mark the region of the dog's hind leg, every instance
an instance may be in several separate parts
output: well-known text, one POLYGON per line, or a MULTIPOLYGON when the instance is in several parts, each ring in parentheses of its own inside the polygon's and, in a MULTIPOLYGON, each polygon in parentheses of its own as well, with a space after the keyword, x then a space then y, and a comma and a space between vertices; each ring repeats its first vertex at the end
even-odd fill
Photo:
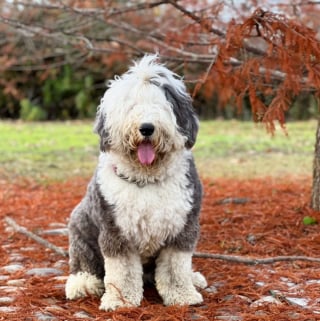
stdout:
POLYGON ((102 296, 104 291, 103 278, 104 273, 103 266, 103 260, 98 249, 96 249, 91 245, 85 242, 76 232, 71 229, 70 232, 70 244, 69 253, 70 257, 69 264, 71 273, 68 278, 65 289, 67 299, 75 299, 89 295, 102 296))
POLYGON ((66 289, 65 287, 66 295, 67 299, 71 299, 70 300, 79 298, 84 297, 89 295, 102 296, 104 289, 103 281, 95 276, 87 272, 78 272, 75 274, 70 274, 66 283, 66 289))

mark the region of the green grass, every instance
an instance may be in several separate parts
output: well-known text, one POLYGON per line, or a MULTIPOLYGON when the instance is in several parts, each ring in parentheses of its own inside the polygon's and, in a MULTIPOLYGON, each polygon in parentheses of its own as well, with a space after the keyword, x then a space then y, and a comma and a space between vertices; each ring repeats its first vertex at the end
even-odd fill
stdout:
POLYGON ((287 134, 279 126, 273 135, 267 132, 263 125, 250 122, 226 121, 209 121, 207 122, 201 122, 201 129, 194 152, 198 167, 203 176, 218 177, 239 177, 284 176, 291 175, 296 176, 307 175, 311 175, 317 121, 298 122, 294 122, 286 124, 287 134))
POLYGON ((36 179, 60 180, 75 175, 82 175, 86 176, 92 173, 98 152, 97 148, 98 144, 98 137, 92 131, 92 122, 61 122, 55 123, 51 122, 39 123, 7 122, 0 122, 0 163, 1 165, 0 174, 8 178, 13 178, 23 176, 27 176, 36 179))
MULTIPOLYGON (((311 175, 314 144, 317 122, 313 121, 291 123, 287 124, 288 136, 279 128, 272 137, 263 127, 250 122, 224 121, 203 121, 194 151, 197 164, 202 176, 217 177, 234 177, 238 178, 264 176, 311 175)), ((0 177, 7 179, 14 179, 22 176, 31 177, 37 180, 58 180, 65 179, 75 176, 90 176, 96 166, 98 151, 98 137, 92 131, 92 121, 86 122, 31 123, 15 122, 0 122, 0 177)))

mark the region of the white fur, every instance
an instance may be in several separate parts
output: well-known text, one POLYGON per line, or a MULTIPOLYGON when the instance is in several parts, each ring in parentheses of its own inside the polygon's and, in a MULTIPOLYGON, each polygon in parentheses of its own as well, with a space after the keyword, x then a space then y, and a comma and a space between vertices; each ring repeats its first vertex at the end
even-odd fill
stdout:
POLYGON ((199 272, 193 272, 192 275, 192 282, 194 286, 198 288, 203 289, 207 287, 207 282, 204 276, 199 272))
MULTIPOLYGON (((129 158, 130 151, 134 150, 143 139, 139 131, 141 124, 146 123, 152 123, 155 127, 155 131, 152 137, 156 151, 170 155, 170 152, 183 151, 187 138, 179 132, 175 116, 171 105, 166 98, 164 91, 158 86, 153 85, 150 81, 154 81, 160 84, 166 83, 174 86, 179 91, 184 92, 185 88, 183 82, 175 78, 173 73, 161 65, 154 64, 148 65, 149 62, 156 58, 153 56, 147 56, 137 65, 131 68, 129 72, 118 78, 110 82, 110 88, 106 91, 99 107, 99 112, 105 115, 106 120, 104 126, 110 137, 110 149, 117 154, 121 162, 131 166, 132 171, 141 171, 141 167, 129 158), (159 76, 158 72, 162 72, 162 77, 159 76)), ((162 167, 168 167, 170 160, 168 156, 161 164, 162 167)))
MULTIPOLYGON (((127 135, 136 133, 142 123, 154 123, 156 130, 161 129, 167 132, 168 137, 172 138, 170 143, 181 149, 184 145, 184 140, 178 132, 176 124, 176 120, 171 107, 161 89, 155 86, 148 84, 140 84, 133 87, 125 88, 131 84, 120 83, 119 88, 127 93, 119 99, 113 90, 107 91, 104 97, 101 106, 108 120, 106 127, 113 138, 112 143, 113 148, 120 148, 126 140, 127 135)), ((128 139, 136 137, 132 136, 128 139)), ((170 145, 165 148, 171 147, 170 145)), ((156 135, 161 133, 155 133, 156 135)))
POLYGON ((75 299, 87 296, 89 294, 91 295, 102 296, 104 290, 104 286, 102 280, 98 279, 97 277, 86 272, 79 272, 76 274, 70 274, 66 283, 66 295, 67 299, 75 299))
POLYGON ((143 298, 143 284, 142 277, 143 273, 141 261, 139 255, 132 253, 125 257, 105 258, 105 276, 104 280, 105 288, 105 292, 101 299, 100 310, 115 310, 116 308, 123 307, 138 306, 143 298))
MULTIPOLYGON (((195 274, 192 270, 192 252, 183 252, 168 248, 162 250, 156 262, 157 265, 155 275, 156 287, 163 300, 165 305, 191 305, 201 303, 203 300, 202 296, 195 288, 193 282, 195 274)), ((204 285, 203 279, 200 283, 199 281, 199 275, 196 275, 196 283, 204 285)))
MULTIPOLYGON (((147 56, 122 76, 110 82, 110 89, 105 93, 100 106, 99 112, 105 115, 105 129, 110 138, 108 152, 100 154, 97 177, 97 181, 103 196, 108 203, 113 205, 115 216, 115 222, 137 253, 125 258, 105 258, 105 267, 106 271, 105 284, 106 292, 102 298, 100 309, 111 310, 121 306, 138 305, 142 298, 142 273, 141 260, 156 254, 168 238, 173 238, 179 234, 185 226, 187 217, 192 208, 193 198, 193 190, 189 187, 188 172, 191 152, 185 148, 187 138, 181 134, 172 108, 160 86, 165 84, 174 87, 178 92, 185 93, 184 83, 165 67, 153 63, 155 56, 147 56), (142 166, 135 158, 137 146, 143 141, 139 128, 144 123, 152 123, 156 129, 151 138, 157 156, 164 155, 160 163, 149 168, 142 166), (135 183, 128 183, 128 181, 144 183, 142 187, 135 183)), ((194 304, 202 302, 202 295, 196 291, 195 286, 206 287, 206 281, 200 273, 193 273, 191 263, 192 253, 181 252, 170 249, 161 250, 160 256, 157 261, 156 278, 157 287, 166 304, 194 304)))
POLYGON ((135 184, 130 184, 116 175, 112 167, 115 158, 110 154, 101 154, 99 167, 98 178, 103 196, 110 204, 114 204, 114 210, 116 214, 116 224, 137 249, 142 256, 151 256, 161 247, 168 236, 174 237, 181 231, 185 224, 187 215, 191 209, 192 191, 187 188, 188 182, 186 176, 188 156, 190 158, 190 152, 186 152, 180 156, 179 162, 174 160, 169 168, 166 168, 165 177, 160 183, 149 184, 143 187, 143 191, 135 184))

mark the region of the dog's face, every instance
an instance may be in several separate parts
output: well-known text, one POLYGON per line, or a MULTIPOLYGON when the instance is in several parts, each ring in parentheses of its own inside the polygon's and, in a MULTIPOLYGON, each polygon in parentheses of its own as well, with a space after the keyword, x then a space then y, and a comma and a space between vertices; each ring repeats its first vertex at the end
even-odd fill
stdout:
POLYGON ((170 152, 181 150, 185 148, 189 149, 194 145, 198 129, 198 121, 192 107, 192 101, 185 88, 184 84, 177 76, 162 65, 155 63, 157 56, 145 56, 140 62, 135 64, 128 72, 112 81, 103 98, 97 114, 95 130, 100 136, 100 147, 102 151, 111 151, 123 155, 139 165, 151 167, 162 161, 170 152))

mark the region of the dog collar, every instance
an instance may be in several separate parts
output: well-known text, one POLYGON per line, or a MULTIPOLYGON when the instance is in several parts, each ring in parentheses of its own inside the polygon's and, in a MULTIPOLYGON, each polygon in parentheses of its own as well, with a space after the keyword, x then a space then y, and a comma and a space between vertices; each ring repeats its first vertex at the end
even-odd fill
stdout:
POLYGON ((119 173, 117 166, 113 164, 112 167, 114 173, 120 178, 126 181, 126 182, 134 184, 141 188, 144 187, 149 184, 153 184, 157 183, 157 181, 151 182, 149 182, 145 180, 139 180, 135 178, 132 178, 121 173, 119 173))

